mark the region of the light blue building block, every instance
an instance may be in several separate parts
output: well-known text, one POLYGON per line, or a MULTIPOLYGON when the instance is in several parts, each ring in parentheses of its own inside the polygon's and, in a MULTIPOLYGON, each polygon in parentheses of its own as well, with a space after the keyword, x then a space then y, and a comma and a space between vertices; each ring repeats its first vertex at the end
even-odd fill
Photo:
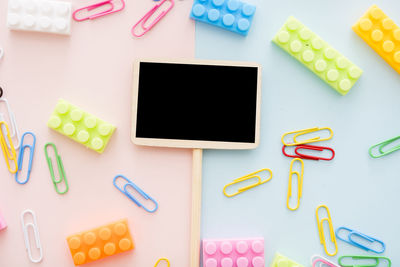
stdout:
POLYGON ((192 19, 204 22, 242 35, 247 35, 252 23, 253 17, 256 10, 256 6, 248 4, 238 0, 194 0, 194 1, 190 16, 192 19))

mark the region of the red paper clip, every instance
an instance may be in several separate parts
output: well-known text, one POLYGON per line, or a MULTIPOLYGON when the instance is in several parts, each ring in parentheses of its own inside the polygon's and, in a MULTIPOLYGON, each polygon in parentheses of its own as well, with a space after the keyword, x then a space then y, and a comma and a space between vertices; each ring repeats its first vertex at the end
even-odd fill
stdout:
POLYGON ((310 160, 324 160, 328 161, 332 160, 335 156, 335 152, 332 148, 319 146, 307 145, 299 145, 294 149, 295 155, 291 155, 287 154, 285 150, 286 146, 285 145, 282 147, 282 151, 285 156, 293 158, 298 158, 310 160), (310 155, 305 154, 297 151, 301 149, 308 150, 321 151, 328 150, 332 152, 332 156, 329 158, 318 157, 310 155))
POLYGON ((122 4, 120 8, 114 10, 115 6, 112 0, 107 0, 98 3, 81 8, 74 11, 72 15, 73 19, 79 22, 85 20, 94 19, 123 10, 125 8, 125 4, 124 0, 120 0, 122 4), (102 11, 98 13, 93 14, 83 18, 79 18, 77 17, 77 13, 82 11, 83 10, 89 11, 88 12, 106 5, 107 5, 111 6, 106 10, 102 11))

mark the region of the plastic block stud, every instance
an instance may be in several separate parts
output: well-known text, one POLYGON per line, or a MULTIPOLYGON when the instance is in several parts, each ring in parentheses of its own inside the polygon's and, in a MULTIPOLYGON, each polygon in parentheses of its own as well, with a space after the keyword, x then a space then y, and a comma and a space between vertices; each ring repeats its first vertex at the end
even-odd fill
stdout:
POLYGON ((305 266, 301 265, 278 253, 276 253, 273 261, 270 267, 303 267, 305 266))
POLYGON ((48 127, 49 127, 97 152, 102 153, 106 146, 116 127, 96 117, 71 104, 64 100, 60 99, 57 104, 53 113, 48 121, 48 127))
POLYGON ((80 265, 98 260, 103 258, 134 249, 134 244, 132 240, 126 219, 86 231, 75 234, 68 237, 67 238, 68 245, 75 265, 80 265))
POLYGON ((368 45, 372 48, 391 66, 400 74, 400 28, 379 8, 375 4, 368 9, 368 10, 357 22, 352 28, 368 45))
POLYGON ((203 240, 203 267, 265 267, 264 252, 264 238, 255 238, 253 239, 235 239, 203 240))
POLYGON ((15 30, 33 31, 69 35, 71 26, 71 3, 59 1, 37 0, 9 0, 7 22, 8 28, 15 30))
POLYGON ((295 58, 334 89, 342 95, 346 95, 362 74, 362 70, 345 57, 305 26, 299 21, 293 17, 289 17, 288 19, 273 39, 273 42, 295 58))
POLYGON ((238 0, 194 0, 191 12, 190 17, 195 20, 204 22, 242 35, 247 35, 252 23, 253 17, 256 10, 256 6, 249 4, 243 2, 238 0))

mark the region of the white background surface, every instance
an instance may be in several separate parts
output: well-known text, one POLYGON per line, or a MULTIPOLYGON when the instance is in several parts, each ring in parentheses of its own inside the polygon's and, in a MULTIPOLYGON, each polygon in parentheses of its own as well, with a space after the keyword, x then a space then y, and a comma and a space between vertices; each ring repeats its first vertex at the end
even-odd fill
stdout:
MULTIPOLYGON (((238 151, 206 150, 204 156, 202 238, 228 238, 261 236, 265 237, 266 266, 270 265, 275 252, 279 252, 306 266, 310 266, 310 255, 319 254, 326 256, 319 241, 315 216, 315 210, 318 205, 325 204, 330 208, 334 228, 345 226, 383 240, 387 247, 384 255, 392 259, 393 267, 400 264, 400 217, 398 211, 400 199, 398 192, 400 187, 399 170, 400 152, 378 159, 372 159, 368 154, 368 147, 400 134, 398 123, 400 91, 400 76, 360 38, 352 31, 351 26, 375 3, 400 26, 400 2, 392 0, 381 1, 351 0, 324 1, 316 0, 298 1, 248 0, 258 6, 249 36, 244 37, 201 23, 196 23, 196 57, 203 59, 241 60, 261 63, 263 68, 261 128, 261 145, 254 151, 238 151), (281 49, 270 42, 289 15, 293 15, 349 59, 363 69, 364 73, 348 95, 343 97, 281 49), (290 159, 282 155, 280 137, 284 132, 317 126, 333 128, 334 138, 323 144, 335 148, 336 158, 329 162, 305 161, 303 192, 300 208, 293 212, 286 209, 286 199, 290 159), (226 198, 222 193, 223 186, 235 178, 262 168, 271 168, 274 176, 270 182, 232 198, 226 198)), ((351 254, 372 255, 338 240, 339 250, 338 256, 351 254)), ((336 262, 337 257, 331 259, 336 262)))

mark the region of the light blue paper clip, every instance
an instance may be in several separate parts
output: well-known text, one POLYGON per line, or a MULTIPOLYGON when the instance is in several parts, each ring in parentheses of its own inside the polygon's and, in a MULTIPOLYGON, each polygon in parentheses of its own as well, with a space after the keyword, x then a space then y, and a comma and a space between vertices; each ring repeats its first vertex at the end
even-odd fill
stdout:
POLYGON ((118 174, 120 175, 115 176, 113 182, 114 186, 122 193, 124 194, 130 199, 138 206, 141 207, 148 212, 152 213, 156 211, 158 208, 158 203, 151 197, 142 190, 131 181, 127 178, 125 176, 118 174), (151 210, 147 208, 136 199, 135 198, 126 188, 130 187, 137 191, 144 199, 152 201, 155 205, 155 209, 151 210), (123 179, 127 182, 123 187, 119 187, 116 182, 117 178, 121 178, 123 179))
POLYGON ((370 251, 379 254, 384 252, 385 250, 385 246, 384 242, 381 241, 356 231, 345 227, 340 227, 336 230, 336 234, 337 238, 349 244, 362 249, 366 251, 370 251), (370 247, 368 247, 358 242, 354 241, 353 236, 360 238, 367 241, 372 244, 373 243, 378 243, 382 246, 382 250, 376 250, 370 247), (339 236, 339 231, 347 231, 350 233, 347 235, 347 239, 344 239, 339 236))
POLYGON ((18 159, 17 163, 18 165, 18 169, 16 173, 15 174, 15 179, 17 183, 22 184, 26 184, 29 180, 32 167, 32 163, 34 154, 36 140, 36 136, 31 132, 25 132, 22 136, 20 142, 20 146, 18 159), (26 148, 29 148, 30 152, 29 163, 28 167, 27 176, 25 180, 21 182, 18 178, 18 174, 22 169, 24 153, 26 148), (33 139, 32 144, 33 145, 25 144, 24 143, 24 137, 27 135, 31 135, 33 139))

